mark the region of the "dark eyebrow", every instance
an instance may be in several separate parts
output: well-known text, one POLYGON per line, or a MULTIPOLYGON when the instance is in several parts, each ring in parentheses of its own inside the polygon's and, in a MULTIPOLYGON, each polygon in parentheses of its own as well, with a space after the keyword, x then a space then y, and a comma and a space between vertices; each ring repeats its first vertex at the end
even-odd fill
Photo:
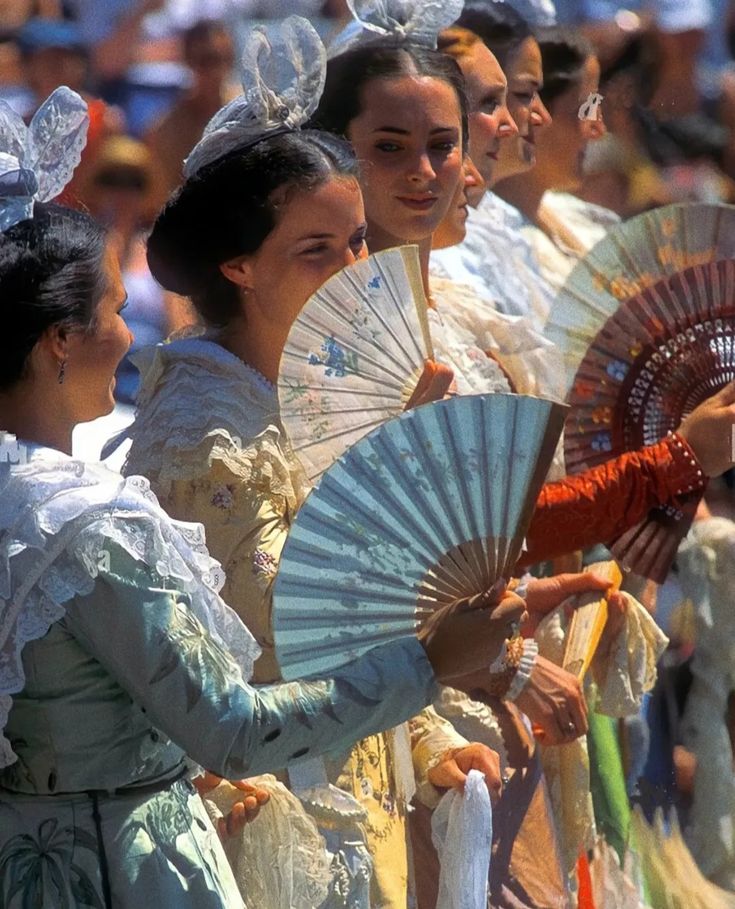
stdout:
POLYGON ((336 236, 332 233, 319 233, 317 234, 312 234, 304 235, 298 238, 295 242, 300 242, 310 240, 319 240, 330 239, 336 236))
MULTIPOLYGON (((410 131, 392 126, 385 126, 383 127, 379 127, 372 131, 375 133, 380 132, 399 135, 410 135, 410 131)), ((442 126, 434 128, 430 131, 430 135, 446 132, 459 132, 458 128, 450 126, 442 126)))

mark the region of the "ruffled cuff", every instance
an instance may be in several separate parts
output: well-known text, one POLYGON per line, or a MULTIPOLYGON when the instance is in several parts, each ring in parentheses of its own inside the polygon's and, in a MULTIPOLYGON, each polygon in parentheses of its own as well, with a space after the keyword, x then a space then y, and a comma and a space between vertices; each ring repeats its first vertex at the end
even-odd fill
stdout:
POLYGON ((523 653, 517 669, 512 679, 509 687, 503 699, 507 701, 515 701, 524 689, 529 680, 538 655, 538 644, 532 639, 526 639, 524 642, 523 653))

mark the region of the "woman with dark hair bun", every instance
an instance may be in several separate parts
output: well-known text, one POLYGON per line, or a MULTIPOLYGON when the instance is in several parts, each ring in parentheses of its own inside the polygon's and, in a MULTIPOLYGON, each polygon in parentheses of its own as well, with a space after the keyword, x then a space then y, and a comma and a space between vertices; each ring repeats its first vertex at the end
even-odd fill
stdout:
POLYGON ((86 215, 44 202, 58 195, 78 163, 86 129, 85 105, 75 93, 60 88, 40 109, 29 129, 5 106, 0 107, 0 298, 5 316, 0 381, 0 902, 4 906, 206 909, 244 907, 215 831, 190 780, 196 764, 227 778, 282 767, 292 758, 348 746, 354 739, 405 720, 430 702, 438 676, 458 674, 468 660, 479 669, 496 656, 509 624, 522 614, 523 602, 511 595, 488 618, 486 598, 450 606, 424 634, 374 650, 330 679, 253 688, 247 681, 260 650, 249 631, 219 596, 224 573, 207 552, 201 526, 173 521, 161 508, 144 477, 119 475, 71 456, 73 425, 111 412, 115 371, 132 340, 121 314, 125 301, 119 266, 102 233, 86 215), (451 653, 444 636, 465 642, 461 653, 451 653))
MULTIPOLYGON (((159 216, 149 242, 150 269, 168 288, 190 295, 204 322, 203 333, 158 347, 138 359, 142 374, 142 390, 125 471, 146 474, 165 507, 176 518, 204 523, 210 548, 227 570, 226 596, 253 631, 264 652, 254 667, 258 682, 280 679, 271 623, 273 585, 290 522, 308 492, 307 480, 281 425, 276 388, 281 355, 292 325, 309 296, 334 273, 365 255, 365 216, 353 152, 345 139, 313 130, 293 131, 294 121, 314 112, 322 84, 303 64, 300 69, 309 86, 295 103, 283 84, 267 85, 263 109, 272 111, 266 124, 250 117, 259 107, 238 101, 216 121, 228 126, 208 130, 186 165, 187 180, 159 216)), ((400 909, 406 906, 408 870, 404 816, 414 783, 413 756, 421 783, 434 793, 428 770, 441 786, 460 785, 469 766, 483 766, 493 787, 499 785, 496 756, 483 747, 474 749, 430 711, 412 742, 404 728, 365 738, 348 751, 336 746, 333 758, 317 773, 330 783, 306 800, 335 856, 331 882, 358 904, 400 909)), ((442 397, 452 377, 446 368, 421 400, 442 397)), ((290 785, 297 793, 307 787, 303 770, 289 766, 290 785)), ((459 86, 458 71, 452 62, 439 61, 459 86)), ((315 45, 300 58, 312 62, 320 49, 315 45)), ((243 849, 244 861, 258 864, 252 849, 243 849)), ((247 67, 246 78, 256 80, 258 69, 247 67)))

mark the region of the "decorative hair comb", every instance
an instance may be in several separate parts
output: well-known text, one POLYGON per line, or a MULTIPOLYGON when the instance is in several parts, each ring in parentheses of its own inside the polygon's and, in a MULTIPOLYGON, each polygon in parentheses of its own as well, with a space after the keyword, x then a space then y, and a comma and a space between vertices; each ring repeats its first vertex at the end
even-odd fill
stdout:
POLYGON ((354 20, 334 37, 328 48, 328 57, 332 58, 356 47, 374 44, 398 44, 409 43, 436 48, 438 34, 457 20, 462 11, 465 0, 395 0, 346 0, 354 20))
POLYGON ((81 97, 65 85, 56 89, 39 108, 28 127, 17 113, 4 102, 0 101, 0 233, 16 224, 32 217, 35 201, 45 202, 57 197, 70 180, 85 147, 89 120, 87 106, 81 97))
POLYGON ((317 33, 305 18, 292 16, 277 25, 254 27, 248 34, 240 64, 243 93, 215 114, 205 128, 202 138, 184 162, 184 174, 186 178, 192 177, 205 166, 233 151, 254 144, 269 135, 297 129, 305 123, 317 108, 324 85, 326 66, 326 51, 317 33))

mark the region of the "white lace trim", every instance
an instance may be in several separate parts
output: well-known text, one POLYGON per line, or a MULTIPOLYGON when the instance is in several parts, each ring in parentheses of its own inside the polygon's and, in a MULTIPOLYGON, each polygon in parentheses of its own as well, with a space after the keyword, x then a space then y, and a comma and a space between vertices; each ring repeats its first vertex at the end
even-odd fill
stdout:
POLYGON ((205 128, 203 136, 184 163, 184 175, 190 178, 205 166, 234 150, 248 145, 269 134, 287 129, 296 129, 306 122, 316 109, 322 94, 326 72, 326 52, 317 33, 306 19, 292 15, 276 25, 254 27, 247 35, 240 67, 243 94, 233 100, 214 115, 205 128))
POLYGON ((301 466, 291 452, 280 422, 276 388, 256 370, 248 366, 212 340, 201 338, 181 340, 141 350, 134 359, 142 375, 136 418, 125 434, 133 440, 122 472, 147 475, 160 496, 168 495, 173 481, 192 479, 206 474, 216 460, 222 461, 228 469, 248 483, 268 489, 269 494, 284 496, 290 507, 295 508, 303 498, 307 482, 301 466))
POLYGON ((1 730, 5 728, 13 694, 22 690, 25 684, 21 653, 26 643, 44 637, 52 623, 64 617, 64 604, 76 596, 91 593, 96 575, 104 568, 106 541, 117 545, 191 599, 190 607, 214 638, 232 654, 247 678, 260 651, 249 631, 217 594, 226 579, 222 568, 207 552, 202 525, 172 521, 160 507, 146 479, 134 476, 125 479, 101 466, 85 464, 49 449, 19 443, 9 435, 0 433, 0 446, 20 448, 24 463, 6 465, 0 474, 0 499, 4 505, 0 514, 0 768, 14 761, 16 757, 1 730))
POLYGON ((513 677, 504 699, 508 701, 515 701, 525 688, 530 679, 538 654, 538 644, 532 639, 528 639, 524 640, 523 654, 516 672, 513 677))
POLYGON ((438 34, 457 20, 462 11, 465 0, 395 0, 347 0, 347 5, 354 19, 330 41, 327 52, 330 59, 359 46, 392 43, 396 44, 411 43, 436 48, 438 34))

